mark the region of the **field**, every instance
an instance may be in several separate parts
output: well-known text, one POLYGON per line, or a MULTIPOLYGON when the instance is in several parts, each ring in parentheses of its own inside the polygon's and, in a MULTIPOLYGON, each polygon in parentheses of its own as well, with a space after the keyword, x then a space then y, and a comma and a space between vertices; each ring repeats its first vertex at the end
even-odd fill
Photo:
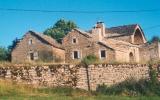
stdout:
POLYGON ((66 88, 62 87, 56 88, 40 88, 42 89, 33 88, 32 86, 16 84, 16 83, 9 81, 0 80, 0 100, 160 100, 160 97, 156 96, 131 96, 111 95, 103 95, 99 93, 95 92, 88 92, 84 90, 76 89, 66 88))
POLYGON ((160 100, 160 97, 129 97, 113 96, 98 96, 92 97, 94 96, 87 97, 89 96, 85 97, 81 97, 83 96, 77 97, 73 97, 67 96, 55 95, 54 94, 50 95, 42 96, 44 95, 40 96, 42 95, 37 96, 39 95, 35 96, 9 96, 1 97, 1 98, 0 100, 160 100))

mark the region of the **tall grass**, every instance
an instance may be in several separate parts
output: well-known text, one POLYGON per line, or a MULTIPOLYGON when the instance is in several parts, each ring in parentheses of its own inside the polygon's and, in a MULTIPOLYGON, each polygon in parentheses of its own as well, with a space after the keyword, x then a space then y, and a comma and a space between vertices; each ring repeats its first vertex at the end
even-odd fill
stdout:
POLYGON ((16 95, 31 94, 35 94, 36 93, 36 89, 35 89, 28 85, 18 84, 14 82, 7 80, 0 80, 0 96, 16 95))

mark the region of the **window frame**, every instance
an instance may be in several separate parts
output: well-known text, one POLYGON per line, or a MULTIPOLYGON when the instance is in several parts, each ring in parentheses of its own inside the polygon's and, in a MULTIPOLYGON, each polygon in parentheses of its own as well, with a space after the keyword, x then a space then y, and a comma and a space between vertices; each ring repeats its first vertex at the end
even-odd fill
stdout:
POLYGON ((75 37, 72 38, 72 43, 75 44, 79 43, 78 42, 78 39, 75 37), (75 39, 75 43, 74 41, 75 39))
POLYGON ((33 44, 33 39, 29 39, 28 44, 31 45, 33 44))
POLYGON ((75 59, 80 59, 81 58, 80 55, 80 51, 78 50, 74 50, 72 53, 72 58, 75 59), (77 52, 77 58, 75 58, 75 54, 74 56, 75 52, 77 52))
POLYGON ((106 59, 107 57, 107 53, 106 49, 101 49, 99 53, 100 59, 106 59), (102 51, 104 51, 105 55, 105 57, 102 57, 102 51))
POLYGON ((30 58, 27 58, 31 61, 33 61, 38 60, 39 56, 37 51, 33 52, 35 51, 29 51, 28 53, 28 57, 30 58))
POLYGON ((30 52, 29 55, 29 57, 30 61, 34 61, 34 52, 30 52))

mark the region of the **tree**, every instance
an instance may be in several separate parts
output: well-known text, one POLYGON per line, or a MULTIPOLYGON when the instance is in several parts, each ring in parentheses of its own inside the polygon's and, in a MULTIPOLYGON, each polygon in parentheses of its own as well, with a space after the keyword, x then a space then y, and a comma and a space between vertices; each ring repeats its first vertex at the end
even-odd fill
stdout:
POLYGON ((158 41, 160 41, 160 38, 158 36, 154 36, 153 38, 152 36, 151 42, 158 41))
POLYGON ((0 61, 8 61, 9 55, 9 51, 4 47, 0 47, 0 61))
POLYGON ((9 47, 8 45, 8 50, 11 52, 16 46, 18 42, 19 44, 20 39, 16 38, 12 41, 12 43, 9 47))
POLYGON ((75 28, 77 28, 77 26, 74 22, 70 21, 67 21, 63 19, 61 19, 57 21, 52 27, 45 30, 44 33, 46 35, 50 36, 55 39, 59 42, 61 42, 62 38, 66 35, 67 35, 68 32, 75 28))
POLYGON ((160 37, 156 36, 153 36, 151 40, 147 42, 152 43, 156 41, 159 41, 160 43, 160 37))
POLYGON ((16 38, 11 42, 13 43, 9 46, 8 47, 8 52, 7 57, 8 55, 7 60, 10 61, 11 61, 11 54, 12 50, 16 47, 17 43, 19 43, 20 39, 16 38))

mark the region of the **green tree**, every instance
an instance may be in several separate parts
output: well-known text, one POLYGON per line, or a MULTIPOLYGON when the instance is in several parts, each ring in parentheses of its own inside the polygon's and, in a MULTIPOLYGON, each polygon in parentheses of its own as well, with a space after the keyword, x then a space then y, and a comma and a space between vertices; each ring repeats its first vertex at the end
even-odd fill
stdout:
POLYGON ((61 19, 57 21, 53 26, 49 28, 44 31, 44 34, 50 36, 55 39, 59 42, 61 42, 62 38, 70 31, 75 28, 77 28, 77 26, 74 22, 65 20, 63 19, 61 19))
POLYGON ((9 55, 9 51, 4 47, 0 47, 0 61, 8 61, 9 55))
POLYGON ((153 36, 151 40, 147 42, 152 43, 156 41, 159 41, 160 43, 160 37, 156 36, 153 36))
POLYGON ((7 59, 9 61, 11 61, 11 54, 12 50, 16 47, 17 43, 19 43, 20 39, 16 38, 12 41, 12 44, 8 46, 8 50, 7 59))
POLYGON ((9 47, 8 45, 8 50, 11 52, 16 46, 17 44, 20 40, 21 39, 15 38, 12 42, 12 43, 9 47))

